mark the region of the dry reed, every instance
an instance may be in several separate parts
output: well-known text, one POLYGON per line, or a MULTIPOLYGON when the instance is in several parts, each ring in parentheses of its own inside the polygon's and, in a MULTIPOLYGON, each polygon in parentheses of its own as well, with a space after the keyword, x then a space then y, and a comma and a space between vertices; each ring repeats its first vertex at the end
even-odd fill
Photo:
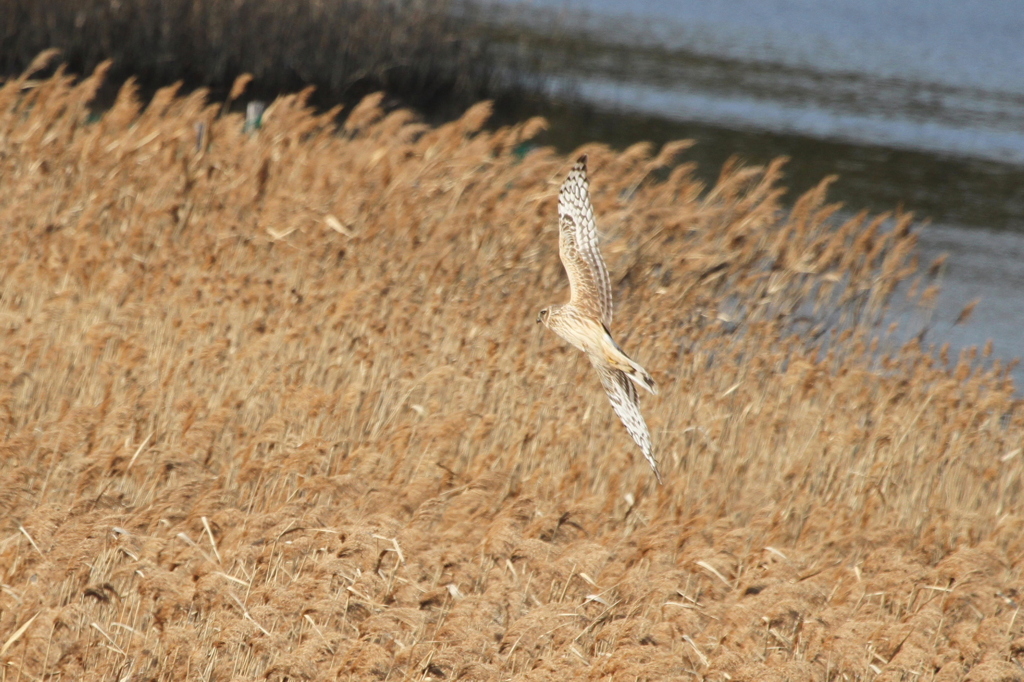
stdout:
POLYGON ((613 151, 588 144, 595 202, 617 299, 617 334, 663 388, 643 404, 667 481, 660 487, 618 423, 584 359, 533 324, 536 311, 566 288, 555 239, 556 191, 571 159, 541 148, 521 158, 513 152, 542 122, 483 132, 489 105, 479 104, 451 124, 433 129, 367 98, 337 131, 331 115, 314 115, 297 95, 275 100, 260 131, 245 135, 241 116, 165 89, 142 110, 129 84, 101 120, 89 124, 87 106, 103 71, 78 84, 60 73, 31 87, 23 78, 0 87, 0 510, 0 679, 414 679, 1021 680, 1022 420, 1005 367, 983 367, 973 353, 945 362, 914 342, 898 347, 879 328, 898 282, 916 274, 909 217, 837 219, 823 183, 786 212, 779 205, 781 167, 725 167, 714 187, 701 187, 686 164, 665 173, 686 145, 613 151))

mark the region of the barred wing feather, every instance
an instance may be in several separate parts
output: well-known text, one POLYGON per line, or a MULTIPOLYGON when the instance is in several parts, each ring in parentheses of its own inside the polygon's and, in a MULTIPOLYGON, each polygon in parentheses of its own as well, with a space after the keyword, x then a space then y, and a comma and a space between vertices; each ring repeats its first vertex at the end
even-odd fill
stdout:
POLYGON ((649 431, 639 407, 639 401, 636 387, 624 372, 606 367, 596 367, 605 390, 614 410, 640 449, 661 484, 662 480, 657 463, 652 453, 652 447, 649 431))
POLYGON ((571 295, 570 304, 594 310, 607 328, 611 326, 613 307, 610 277, 605 263, 600 252, 594 210, 590 200, 586 166, 587 158, 584 154, 576 162, 560 190, 559 203, 560 256, 570 281, 571 295))

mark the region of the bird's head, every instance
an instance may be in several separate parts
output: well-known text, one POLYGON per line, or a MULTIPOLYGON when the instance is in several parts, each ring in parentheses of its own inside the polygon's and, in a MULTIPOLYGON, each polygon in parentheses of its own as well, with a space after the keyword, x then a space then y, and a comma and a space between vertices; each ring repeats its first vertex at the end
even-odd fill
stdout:
POLYGON ((546 326, 547 325, 550 312, 548 308, 543 308, 545 309, 540 310, 535 321, 539 324, 543 322, 546 326))

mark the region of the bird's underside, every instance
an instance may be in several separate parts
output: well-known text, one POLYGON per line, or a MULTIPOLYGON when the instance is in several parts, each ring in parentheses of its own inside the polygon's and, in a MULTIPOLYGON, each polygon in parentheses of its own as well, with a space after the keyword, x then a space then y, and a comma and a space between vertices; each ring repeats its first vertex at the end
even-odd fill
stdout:
POLYGON ((662 479, 654 456, 649 432, 639 408, 637 385, 656 395, 657 387, 649 373, 640 365, 626 355, 612 337, 609 329, 612 318, 611 280, 598 246, 598 238, 586 171, 587 156, 583 155, 578 159, 561 188, 559 198, 559 255, 570 281, 570 302, 563 305, 555 305, 541 311, 538 318, 565 340, 585 353, 597 371, 614 410, 643 453, 660 483, 662 479))

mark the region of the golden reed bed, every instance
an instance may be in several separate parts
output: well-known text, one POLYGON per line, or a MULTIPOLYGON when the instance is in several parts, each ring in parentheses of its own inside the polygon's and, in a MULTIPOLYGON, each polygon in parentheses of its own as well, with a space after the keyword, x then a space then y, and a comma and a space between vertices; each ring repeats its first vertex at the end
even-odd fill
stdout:
POLYGON ((724 169, 715 187, 703 187, 674 159, 687 144, 615 152, 595 143, 564 157, 547 148, 520 153, 542 121, 486 133, 487 104, 476 105, 457 122, 431 129, 404 111, 383 115, 374 97, 362 102, 340 130, 293 95, 273 102, 262 130, 246 135, 239 115, 167 89, 142 109, 130 85, 95 123, 85 108, 103 72, 76 85, 62 74, 39 82, 9 81, 0 95, 0 680, 639 679, 780 680, 1016 680, 1024 675, 1021 482, 1023 418, 1005 369, 969 355, 949 362, 885 339, 885 307, 901 279, 926 303, 935 290, 913 261, 914 237, 906 216, 839 219, 823 184, 786 212, 779 205, 781 167, 724 169), (663 388, 642 402, 667 482, 660 487, 610 408, 585 358, 534 323, 538 308, 565 295, 565 277, 557 255, 556 193, 573 157, 589 153, 593 195, 617 302, 616 335, 663 388), (197 150, 196 123, 208 133, 197 150))

